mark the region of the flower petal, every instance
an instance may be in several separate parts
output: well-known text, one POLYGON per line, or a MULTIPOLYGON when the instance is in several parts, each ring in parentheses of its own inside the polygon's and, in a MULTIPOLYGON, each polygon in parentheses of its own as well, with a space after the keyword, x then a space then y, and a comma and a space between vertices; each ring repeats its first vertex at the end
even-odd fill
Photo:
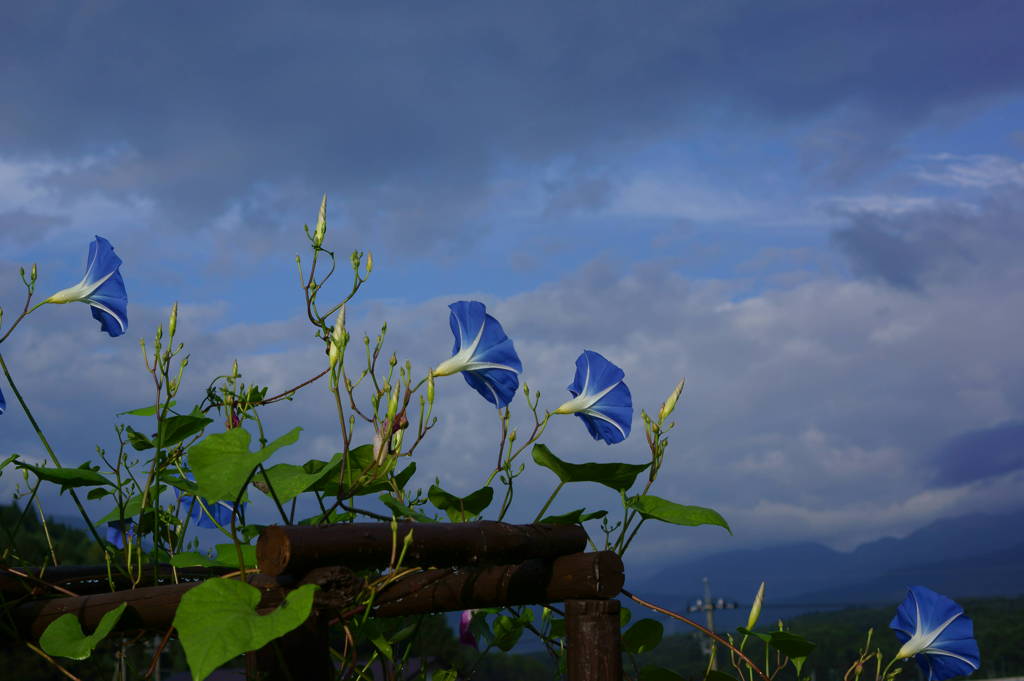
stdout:
POLYGON ((135 537, 135 525, 134 521, 125 519, 124 521, 118 520, 107 522, 106 540, 112 544, 118 549, 123 549, 125 536, 131 537, 135 537))
POLYGON ((114 253, 113 247, 108 240, 97 235, 90 245, 85 274, 80 282, 74 286, 62 290, 49 297, 45 302, 62 304, 72 302, 83 302, 90 305, 93 317, 99 321, 103 330, 113 337, 123 335, 127 326, 127 296, 122 276, 118 270, 123 261, 114 253))
POLYGON ((582 420, 591 436, 611 444, 623 441, 630 433, 633 410, 630 391, 623 381, 624 372, 597 352, 586 350, 576 359, 576 371, 573 381, 567 388, 574 398, 557 409, 555 413, 574 413, 582 420))
POLYGON ((0 416, 4 413, 6 409, 6 401, 3 394, 2 390, 0 390, 0 416))
POLYGON ((913 656, 931 681, 937 681, 969 673, 977 669, 980 663, 980 656, 977 644, 973 636, 973 622, 963 614, 963 608, 950 599, 923 586, 916 586, 909 589, 908 597, 899 606, 890 626, 903 645, 897 656, 902 657, 913 656))
POLYGON ((490 402, 500 408, 506 406, 514 397, 519 385, 518 373, 522 371, 522 365, 512 343, 497 320, 488 314, 484 305, 476 301, 458 301, 449 305, 450 311, 450 326, 454 337, 453 356, 434 369, 434 375, 441 376, 462 372, 468 384, 490 402))

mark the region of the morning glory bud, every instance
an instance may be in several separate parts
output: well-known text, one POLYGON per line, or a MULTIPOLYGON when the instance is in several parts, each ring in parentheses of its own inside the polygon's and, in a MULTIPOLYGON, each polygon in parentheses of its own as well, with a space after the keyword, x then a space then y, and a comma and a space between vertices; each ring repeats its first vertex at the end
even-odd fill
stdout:
POLYGON ((238 363, 236 358, 233 362, 232 369, 231 378, 237 378, 240 376, 238 363))
POLYGON ((435 390, 434 375, 432 372, 428 374, 427 391, 427 400, 431 405, 434 403, 435 395, 435 390))
POLYGON ((659 412, 659 422, 663 422, 674 410, 675 406, 684 386, 685 379, 684 377, 677 385, 673 391, 664 402, 659 412))
POLYGON ((176 331, 176 327, 178 311, 178 304, 179 303, 175 302, 172 307, 169 319, 169 323, 168 328, 170 337, 174 336, 176 331))
POLYGON ((345 328, 345 307, 343 304, 338 313, 331 335, 329 347, 329 361, 331 368, 334 368, 340 359, 346 340, 347 334, 345 328))
POLYGON ((324 239, 326 228, 326 203, 327 199, 326 194, 324 194, 322 200, 314 233, 313 240, 313 245, 316 247, 320 247, 324 239))
POLYGON ((746 627, 748 630, 752 630, 756 624, 761 612, 764 598, 766 583, 762 581, 754 599, 748 618, 746 627))
POLYGON ((367 274, 371 273, 373 268, 373 259, 372 252, 368 252, 367 255, 366 266, 366 270, 367 274))
POLYGON ((353 270, 358 270, 361 260, 362 254, 358 250, 354 250, 351 255, 350 259, 353 270))
POLYGON ((393 421, 398 409, 399 391, 400 386, 396 385, 392 391, 389 399, 387 413, 387 422, 389 423, 393 421))
POLYGON ((30 275, 30 280, 31 282, 35 282, 37 278, 37 267, 35 263, 31 266, 30 275))

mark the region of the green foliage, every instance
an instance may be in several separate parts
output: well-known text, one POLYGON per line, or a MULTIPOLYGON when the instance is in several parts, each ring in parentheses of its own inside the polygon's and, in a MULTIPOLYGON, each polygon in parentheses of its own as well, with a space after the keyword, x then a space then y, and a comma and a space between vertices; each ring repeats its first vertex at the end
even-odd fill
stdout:
POLYGON ((93 634, 85 635, 76 615, 68 612, 50 623, 39 639, 40 647, 50 655, 79 660, 89 657, 96 645, 110 633, 127 606, 126 602, 103 615, 93 634))
POLYGON ((249 452, 250 435, 244 428, 235 428, 222 433, 212 433, 189 449, 188 460, 198 485, 198 494, 212 502, 223 500, 234 501, 239 494, 243 485, 257 465, 265 461, 279 448, 293 444, 298 440, 301 428, 297 427, 256 452, 249 452))
POLYGON ((170 563, 177 567, 183 567, 200 566, 204 567, 213 566, 233 567, 238 569, 238 549, 242 554, 243 560, 247 568, 255 568, 257 564, 256 559, 256 546, 242 544, 237 549, 233 543, 222 543, 215 545, 215 554, 214 558, 195 552, 181 552, 172 557, 170 563))
POLYGON ((628 490, 634 483, 637 476, 649 468, 650 464, 602 463, 593 463, 575 464, 563 461, 556 456, 543 444, 536 444, 532 450, 533 460, 539 465, 553 471, 562 483, 577 482, 594 482, 618 491, 628 490))
POLYGON ((265 615, 257 614, 256 607, 260 601, 260 590, 239 581, 227 579, 211 579, 188 591, 181 600, 173 620, 195 681, 201 681, 219 666, 245 652, 257 649, 300 626, 309 617, 312 607, 315 585, 305 585, 291 592, 277 609, 265 615))
POLYGON ((709 524, 723 527, 732 534, 731 529, 722 516, 715 511, 704 507, 683 505, 652 495, 645 494, 627 498, 625 506, 636 510, 645 518, 651 518, 676 525, 693 526, 709 524))
POLYGON ((622 635, 622 649, 631 653, 642 653, 654 649, 661 642, 663 634, 663 625, 658 621, 648 618, 640 619, 622 635))
MULTIPOLYGON (((14 566, 31 566, 52 565, 48 543, 37 513, 33 507, 24 511, 15 504, 0 505, 0 524, 4 529, 5 547, 0 555, 7 564, 14 566), (19 520, 24 518, 18 528, 19 520)), ((103 551, 85 531, 71 527, 65 524, 48 520, 48 530, 57 558, 61 564, 74 565, 101 564, 103 560, 103 551)))
POLYGON ((435 484, 430 487, 428 493, 428 498, 435 507, 445 512, 452 522, 465 522, 476 518, 488 507, 493 499, 494 491, 492 487, 486 486, 473 492, 465 497, 458 497, 447 492, 435 484))
POLYGON ((543 523, 560 524, 581 524, 586 521, 605 517, 608 512, 603 510, 588 513, 583 507, 560 515, 550 515, 543 518, 539 521, 543 523))
POLYGON ((109 479, 98 473, 98 467, 92 467, 88 461, 76 468, 60 468, 36 466, 21 462, 16 462, 14 466, 33 472, 39 479, 60 485, 63 491, 69 488, 88 486, 107 485, 112 486, 113 484, 109 479))

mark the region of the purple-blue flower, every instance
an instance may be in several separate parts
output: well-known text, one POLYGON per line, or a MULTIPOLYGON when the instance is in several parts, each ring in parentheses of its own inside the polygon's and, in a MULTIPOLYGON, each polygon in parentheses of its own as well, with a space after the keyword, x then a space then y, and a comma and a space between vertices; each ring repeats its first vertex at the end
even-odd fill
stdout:
POLYGON ((518 373, 522 371, 522 364, 515 351, 512 343, 497 320, 488 314, 484 305, 476 301, 458 301, 449 305, 450 311, 450 325, 455 338, 452 357, 438 365, 433 371, 434 376, 443 376, 461 372, 467 383, 487 400, 499 408, 506 406, 514 397, 519 385, 518 373))
POLYGON ((77 301, 87 303, 91 309, 92 316, 101 323, 102 330, 114 337, 122 335, 127 328, 127 297, 124 283, 119 268, 123 261, 114 253, 112 245, 104 237, 96 236, 94 241, 90 245, 85 275, 77 285, 62 290, 49 297, 45 302, 62 304, 77 301))
POLYGON ((1 415, 5 412, 6 408, 6 403, 2 390, 0 390, 0 415, 1 415))
POLYGON ((106 540, 112 544, 118 549, 123 549, 125 544, 125 537, 134 538, 135 534, 135 525, 134 521, 125 519, 124 521, 118 520, 108 522, 106 532, 106 540))
POLYGON ((567 388, 574 397, 555 410, 555 414, 576 414, 584 423, 588 431, 594 439, 601 439, 610 445, 622 441, 630 434, 633 409, 630 391, 623 381, 624 372, 597 352, 586 350, 576 359, 576 371, 573 381, 567 388))
MULTIPOLYGON (((214 529, 219 525, 223 527, 229 526, 236 506, 231 502, 223 500, 213 503, 204 498, 176 489, 175 491, 180 503, 189 505, 188 513, 199 527, 214 529)), ((187 473, 186 478, 191 481, 195 480, 191 473, 187 473)), ((242 502, 240 511, 244 511, 246 504, 242 502)))
POLYGON ((459 633, 459 642, 465 645, 472 646, 475 650, 477 647, 477 641, 471 630, 471 623, 475 610, 468 609, 462 611, 460 616, 459 633))
POLYGON ((908 596, 898 608, 897 613, 889 625, 903 645, 895 658, 900 659, 914 657, 927 676, 927 681, 938 681, 972 673, 979 668, 980 656, 978 645, 974 638, 972 621, 964 615, 963 608, 950 599, 922 586, 914 586, 909 589, 908 596))

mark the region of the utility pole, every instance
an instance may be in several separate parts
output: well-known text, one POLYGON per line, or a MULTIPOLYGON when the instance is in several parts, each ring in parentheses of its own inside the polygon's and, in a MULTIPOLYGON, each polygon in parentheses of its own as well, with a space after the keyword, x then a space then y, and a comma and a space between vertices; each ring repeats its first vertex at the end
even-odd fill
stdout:
MULTIPOLYGON (((704 611, 706 616, 706 625, 708 630, 714 632, 714 611, 724 609, 734 609, 738 608, 738 603, 720 598, 712 599, 709 578, 703 577, 704 589, 704 599, 698 599, 687 608, 689 612, 704 611)), ((718 669, 714 653, 715 649, 714 640, 706 636, 702 643, 702 651, 710 657, 710 669, 718 669)))

